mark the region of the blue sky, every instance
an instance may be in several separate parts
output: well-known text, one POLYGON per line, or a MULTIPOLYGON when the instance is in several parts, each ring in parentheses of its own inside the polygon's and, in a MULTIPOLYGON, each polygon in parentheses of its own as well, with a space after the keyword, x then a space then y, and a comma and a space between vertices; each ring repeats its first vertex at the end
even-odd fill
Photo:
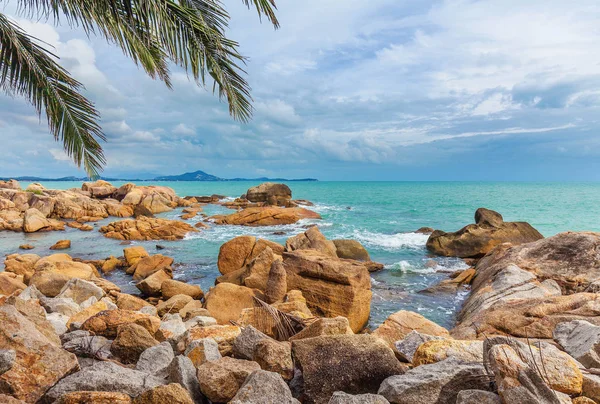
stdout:
MULTIPOLYGON (((184 71, 174 70, 174 91, 149 78, 115 48, 72 29, 19 19, 7 1, 4 11, 17 19, 27 31, 53 45, 62 62, 86 87, 87 94, 98 106, 108 141, 104 146, 108 161, 105 176, 147 177, 201 170, 223 177, 313 177, 331 180, 600 180, 600 3, 596 0, 563 1, 559 0, 449 0, 445 1, 405 0, 278 0, 281 29, 276 31, 236 0, 224 1, 232 17, 229 36, 241 42, 241 51, 249 57, 248 71, 256 109, 253 121, 243 126, 229 118, 226 105, 188 79, 184 71)), ((60 149, 27 102, 0 95, 0 131, 3 141, 0 156, 0 176, 34 175, 43 176, 82 175, 60 149)))

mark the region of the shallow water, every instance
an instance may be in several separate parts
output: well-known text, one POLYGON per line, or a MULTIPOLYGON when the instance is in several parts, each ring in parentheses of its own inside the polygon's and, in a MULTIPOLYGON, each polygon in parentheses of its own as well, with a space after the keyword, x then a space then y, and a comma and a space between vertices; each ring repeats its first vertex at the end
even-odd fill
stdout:
MULTIPOLYGON (((501 211, 506 220, 529 222, 546 236, 569 230, 585 230, 600 231, 599 213, 600 183, 541 183, 403 182, 290 182, 294 198, 312 200, 316 205, 312 208, 324 217, 321 221, 305 220, 293 225, 256 228, 233 226, 218 226, 188 236, 185 240, 173 242, 137 242, 154 254, 156 243, 166 247, 160 253, 174 257, 176 262, 175 278, 198 284, 206 291, 213 284, 218 272, 216 264, 219 247, 226 241, 241 234, 251 234, 284 244, 286 238, 305 230, 306 225, 317 223, 328 238, 354 238, 364 244, 374 260, 386 264, 386 270, 372 275, 373 293, 371 327, 379 324, 391 313, 402 309, 416 311, 446 327, 453 326, 455 314, 467 293, 434 296, 417 293, 447 277, 447 273, 467 267, 461 260, 430 256, 425 249, 426 236, 412 232, 424 225, 452 232, 473 221, 473 214, 479 206, 501 211), (283 230, 285 235, 273 235, 283 230)), ((32 252, 42 255, 49 254, 48 248, 58 240, 67 238, 72 241, 72 248, 67 252, 73 256, 88 259, 101 259, 113 255, 122 255, 123 246, 116 240, 106 239, 97 232, 83 232, 69 228, 64 232, 27 234, 0 232, 0 255, 18 252, 19 244, 30 243, 37 247, 32 252)), ((220 194, 237 197, 255 183, 249 182, 164 182, 152 184, 171 186, 180 196, 220 194)), ((107 278, 123 287, 124 292, 137 293, 128 276, 118 272, 107 278)), ((81 185, 73 182, 44 182, 46 188, 65 189, 81 185)), ((209 205, 203 210, 208 215, 232 212, 224 207, 209 205)), ((179 209, 159 216, 177 219, 179 209)), ((94 225, 98 227, 116 219, 110 218, 94 225)), ((189 222, 195 223, 200 217, 189 222)))

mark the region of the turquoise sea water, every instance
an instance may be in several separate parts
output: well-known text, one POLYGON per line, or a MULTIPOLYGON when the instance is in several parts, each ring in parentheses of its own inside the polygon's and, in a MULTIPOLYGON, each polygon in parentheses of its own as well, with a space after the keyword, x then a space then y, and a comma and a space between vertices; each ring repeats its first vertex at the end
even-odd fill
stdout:
MULTIPOLYGON (((446 278, 450 272, 467 267, 461 260, 433 257, 424 249, 427 236, 413 233, 418 228, 425 226, 452 232, 471 222, 476 208, 485 207, 499 211, 507 221, 528 221, 547 237, 566 230, 583 230, 600 231, 600 183, 489 183, 453 182, 290 182, 294 198, 312 200, 315 204, 314 210, 322 214, 322 221, 305 221, 287 226, 252 228, 233 226, 216 226, 175 242, 157 242, 167 248, 159 253, 174 257, 176 262, 175 277, 188 282, 200 284, 205 291, 213 284, 218 272, 216 265, 220 245, 239 234, 250 234, 284 243, 286 238, 305 230, 306 225, 317 223, 328 238, 353 238, 364 244, 374 260, 386 264, 386 270, 372 275, 373 294, 371 326, 377 325, 393 312, 403 309, 416 311, 448 328, 453 325, 455 313, 466 295, 466 291, 453 295, 427 295, 418 292, 446 278), (285 236, 272 234, 284 230, 285 236)), ((51 254, 48 249, 56 240, 68 238, 72 241, 71 256, 89 259, 102 259, 112 255, 122 255, 123 246, 116 240, 106 239, 97 232, 83 232, 69 228, 64 232, 27 234, 0 232, 0 255, 18 252, 19 244, 30 243, 37 247, 32 252, 41 255, 51 254)), ((236 198, 256 183, 249 182, 163 182, 154 184, 172 187, 180 196, 220 194, 236 198)), ((130 293, 138 292, 127 276, 117 272, 108 278, 130 293)), ((73 182, 48 182, 43 184, 46 188, 63 189, 81 186, 73 182)), ((232 212, 224 207, 208 205, 204 211, 208 215, 232 212)), ((154 254, 156 242, 139 242, 154 254)), ((159 216, 177 219, 180 209, 159 216)), ((98 227, 116 219, 110 218, 98 223, 98 227)))

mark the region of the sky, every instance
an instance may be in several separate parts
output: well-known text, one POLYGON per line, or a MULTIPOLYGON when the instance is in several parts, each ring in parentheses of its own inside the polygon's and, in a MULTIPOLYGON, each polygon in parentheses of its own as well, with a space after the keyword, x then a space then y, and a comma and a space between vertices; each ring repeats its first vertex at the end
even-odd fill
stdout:
MULTIPOLYGON (((201 170, 222 177, 312 177, 324 180, 600 181, 600 3, 596 0, 483 0, 277 0, 280 29, 276 30, 237 0, 223 0, 231 16, 229 37, 240 42, 240 51, 249 58, 247 70, 255 107, 254 119, 246 125, 235 121, 228 115, 227 105, 212 94, 211 88, 198 87, 182 70, 173 67, 174 90, 148 77, 117 49, 98 38, 87 38, 81 31, 23 18, 15 12, 14 0, 0 2, 0 11, 11 16, 30 33, 53 46, 61 64, 86 86, 85 93, 100 111, 107 140, 103 145, 108 162, 103 175, 111 177, 144 178, 201 170)), ((48 132, 47 125, 23 99, 0 95, 0 177, 28 175, 51 177, 85 175, 70 160, 48 132)))

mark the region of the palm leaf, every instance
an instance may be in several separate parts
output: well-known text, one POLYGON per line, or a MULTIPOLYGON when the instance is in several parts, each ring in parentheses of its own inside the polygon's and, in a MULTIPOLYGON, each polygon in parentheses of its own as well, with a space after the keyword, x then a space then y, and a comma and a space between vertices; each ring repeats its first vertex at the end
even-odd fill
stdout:
POLYGON ((0 88, 9 93, 23 96, 31 102, 39 114, 45 112, 51 133, 57 141, 61 141, 66 152, 78 166, 83 165, 89 176, 96 176, 106 162, 98 139, 106 140, 97 122, 99 115, 92 103, 79 93, 83 85, 71 77, 68 72, 56 63, 56 57, 41 46, 36 39, 28 35, 4 15, 0 13, 0 88))
POLYGON ((280 341, 287 341, 287 340, 301 331, 306 327, 305 321, 288 313, 283 312, 261 300, 255 297, 253 297, 256 307, 254 308, 255 314, 253 317, 256 321, 255 327, 261 331, 269 333, 269 331, 274 330, 274 338, 280 341))

